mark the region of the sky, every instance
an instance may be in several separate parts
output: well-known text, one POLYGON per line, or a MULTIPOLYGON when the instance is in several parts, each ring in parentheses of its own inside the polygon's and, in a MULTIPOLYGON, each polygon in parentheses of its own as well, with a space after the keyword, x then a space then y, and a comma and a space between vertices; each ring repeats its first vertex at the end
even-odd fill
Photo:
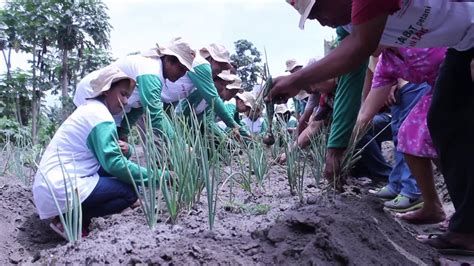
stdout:
MULTIPOLYGON (((293 57, 304 65, 310 58, 323 56, 323 39, 330 40, 335 36, 335 31, 330 28, 320 26, 317 21, 307 21, 304 31, 298 28, 299 14, 284 0, 138 0, 105 0, 113 29, 111 33, 111 50, 114 57, 118 58, 133 52, 145 50, 152 47, 157 43, 165 43, 175 37, 181 36, 187 40, 193 48, 198 49, 208 44, 213 43, 223 44, 232 54, 234 50, 234 41, 241 39, 246 39, 250 41, 262 52, 266 48, 270 69, 273 75, 278 75, 283 73, 285 69, 285 61, 293 57)), ((13 67, 28 68, 27 61, 31 55, 17 54, 13 58, 13 67)), ((0 66, 0 72, 5 72, 5 66, 3 62, 0 66)))
MULTIPOLYGON (((298 26, 300 15, 284 0, 153 0, 104 0, 108 10, 112 27, 110 48, 114 58, 120 58, 132 52, 141 51, 154 47, 156 43, 165 43, 175 37, 181 36, 188 41, 195 50, 211 43, 223 44, 232 54, 234 50, 234 40, 245 39, 251 41, 262 53, 266 48, 271 74, 277 76, 284 73, 286 59, 295 58, 302 64, 306 64, 310 58, 321 57, 324 52, 323 44, 325 39, 330 40, 335 37, 335 30, 327 27, 323 27, 316 21, 307 21, 304 30, 300 30, 298 26)), ((29 68, 27 61, 32 56, 25 54, 15 54, 12 59, 13 67, 29 68)), ((4 62, 0 66, 0 72, 6 71, 4 62)))

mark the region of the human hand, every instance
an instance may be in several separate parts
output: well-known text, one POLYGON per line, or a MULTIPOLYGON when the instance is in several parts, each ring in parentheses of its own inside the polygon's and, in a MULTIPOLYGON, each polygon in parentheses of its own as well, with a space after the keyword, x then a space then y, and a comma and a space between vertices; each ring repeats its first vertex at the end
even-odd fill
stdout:
POLYGON ((390 107, 396 104, 397 104, 397 99, 396 95, 398 90, 398 86, 396 85, 391 87, 389 96, 388 97, 384 104, 385 107, 390 107))
POLYGON ((268 95, 265 95, 265 102, 270 103, 268 102, 279 103, 287 103, 288 99, 295 96, 299 93, 299 89, 294 85, 292 75, 288 76, 281 76, 273 79, 271 90, 270 88, 268 95))
POLYGON ((124 135, 122 136, 120 136, 119 139, 120 140, 124 142, 127 142, 128 144, 128 136, 124 135))
POLYGON ((282 153, 276 158, 276 162, 279 164, 285 164, 287 160, 286 153, 282 153))
POLYGON ((118 140, 118 144, 123 154, 125 155, 129 153, 129 147, 127 142, 120 140, 118 140))
POLYGON ((324 171, 324 176, 328 181, 329 183, 335 185, 336 190, 342 191, 343 185, 345 181, 341 175, 341 165, 343 157, 344 151, 346 149, 340 148, 328 148, 326 155, 326 159, 324 171))
POLYGON ((239 130, 240 130, 240 126, 236 126, 233 128, 232 129, 230 133, 231 138, 232 138, 239 141, 243 138, 242 137, 239 130))

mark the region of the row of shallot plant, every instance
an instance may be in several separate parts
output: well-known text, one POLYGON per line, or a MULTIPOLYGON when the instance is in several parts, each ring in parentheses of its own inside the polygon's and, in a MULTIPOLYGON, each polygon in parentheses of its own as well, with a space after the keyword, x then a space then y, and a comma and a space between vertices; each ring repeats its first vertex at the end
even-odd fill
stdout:
POLYGON ((313 177, 315 181, 315 185, 318 186, 323 178, 324 167, 325 165, 327 147, 327 143, 329 132, 329 127, 322 125, 322 128, 315 134, 310 137, 311 140, 310 145, 310 149, 309 153, 312 160, 312 166, 310 167, 313 177))
MULTIPOLYGON (((128 173, 135 191, 137 193, 140 205, 142 210, 145 215, 146 222, 150 229, 154 229, 158 219, 161 196, 158 192, 163 183, 170 182, 166 163, 167 159, 161 152, 160 145, 157 145, 160 140, 160 137, 156 136, 151 123, 151 118, 148 109, 143 116, 143 128, 137 127, 134 128, 137 134, 130 134, 130 143, 136 143, 138 142, 143 149, 143 157, 138 155, 137 150, 134 146, 133 150, 134 154, 133 155, 138 164, 145 167, 146 173, 139 166, 139 180, 135 180, 132 175, 130 169, 127 168, 128 173), (138 141, 134 139, 137 137, 138 141)), ((122 153, 122 158, 125 162, 126 158, 122 153)), ((126 119, 128 125, 128 119, 125 115, 123 119, 126 119)))
POLYGON ((176 115, 174 111, 170 111, 169 119, 174 130, 174 138, 165 138, 162 152, 168 160, 171 178, 171 182, 162 184, 162 192, 172 223, 175 223, 179 214, 184 211, 189 211, 199 199, 204 186, 204 181, 201 177, 200 164, 200 155, 198 154, 202 148, 202 138, 200 130, 201 124, 193 112, 189 118, 176 115))
POLYGON ((286 167, 287 177, 290 189, 290 193, 293 195, 298 195, 300 202, 304 202, 304 182, 305 170, 307 161, 301 148, 300 149, 297 145, 293 145, 294 139, 294 135, 287 131, 286 122, 278 118, 277 120, 278 128, 278 132, 277 136, 281 138, 283 143, 283 151, 285 152, 287 161, 286 162, 286 167))
POLYGON ((266 155, 265 145, 258 139, 247 144, 246 145, 246 149, 248 157, 249 163, 249 167, 252 171, 255 176, 255 182, 258 188, 264 189, 264 182, 268 174, 269 168, 268 159, 266 155))
MULTIPOLYGON (((65 165, 61 159, 58 151, 58 159, 60 164, 62 175, 64 190, 65 200, 63 208, 59 203, 51 183, 47 177, 46 178, 37 165, 40 174, 47 185, 49 191, 58 212, 58 216, 64 230, 64 234, 69 242, 76 242, 82 238, 82 210, 81 199, 79 194, 76 176, 71 177, 67 171, 65 165)), ((75 163, 73 161, 68 163, 73 165, 71 166, 75 169, 75 163)))

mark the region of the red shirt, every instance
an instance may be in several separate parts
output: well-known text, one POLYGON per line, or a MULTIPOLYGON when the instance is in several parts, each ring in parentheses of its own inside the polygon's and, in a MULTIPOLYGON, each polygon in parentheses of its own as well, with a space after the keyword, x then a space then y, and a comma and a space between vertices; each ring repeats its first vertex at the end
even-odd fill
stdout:
POLYGON ((382 14, 392 14, 397 11, 401 8, 401 0, 352 0, 352 24, 356 25, 364 23, 382 14))

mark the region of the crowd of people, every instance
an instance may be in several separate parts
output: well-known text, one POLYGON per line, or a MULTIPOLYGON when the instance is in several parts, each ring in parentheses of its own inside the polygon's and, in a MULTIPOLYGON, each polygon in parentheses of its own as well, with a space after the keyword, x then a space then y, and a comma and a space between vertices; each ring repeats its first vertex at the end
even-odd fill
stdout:
MULTIPOLYGON (((138 199, 129 183, 147 171, 129 160, 132 148, 128 141, 129 129, 142 122, 145 109, 156 133, 172 140, 175 134, 166 113, 171 111, 183 117, 197 116, 216 134, 244 139, 260 139, 268 129, 269 119, 284 122, 287 131, 295 136, 291 148, 305 149, 323 128, 329 128, 324 175, 328 179, 341 175, 341 161, 351 142, 363 149, 361 159, 351 171, 350 176, 366 176, 386 181, 386 186, 369 191, 401 219, 412 224, 439 224, 446 233, 418 239, 442 252, 474 255, 474 140, 474 82, 474 2, 445 0, 388 0, 383 2, 371 0, 287 0, 301 15, 299 26, 302 30, 307 18, 336 29, 337 47, 323 58, 310 60, 305 66, 293 58, 286 61, 287 75, 273 78, 272 86, 265 98, 267 104, 275 104, 275 118, 268 118, 255 92, 244 91, 226 48, 218 43, 195 50, 181 37, 137 55, 127 56, 89 74, 78 84, 74 97, 77 109, 59 128, 43 155, 33 186, 34 199, 41 219, 53 219, 51 226, 57 233, 64 234, 49 188, 53 189, 60 207, 64 207, 66 200, 63 177, 64 171, 78 177, 78 186, 84 214, 84 235, 92 218, 118 212, 128 207, 138 199), (455 209, 454 215, 447 217, 437 193, 433 173, 433 163, 442 173, 455 209), (382 154, 382 141, 394 141, 394 165, 388 163, 382 154)), ((278 163, 286 163, 285 153, 278 157, 278 163)))

